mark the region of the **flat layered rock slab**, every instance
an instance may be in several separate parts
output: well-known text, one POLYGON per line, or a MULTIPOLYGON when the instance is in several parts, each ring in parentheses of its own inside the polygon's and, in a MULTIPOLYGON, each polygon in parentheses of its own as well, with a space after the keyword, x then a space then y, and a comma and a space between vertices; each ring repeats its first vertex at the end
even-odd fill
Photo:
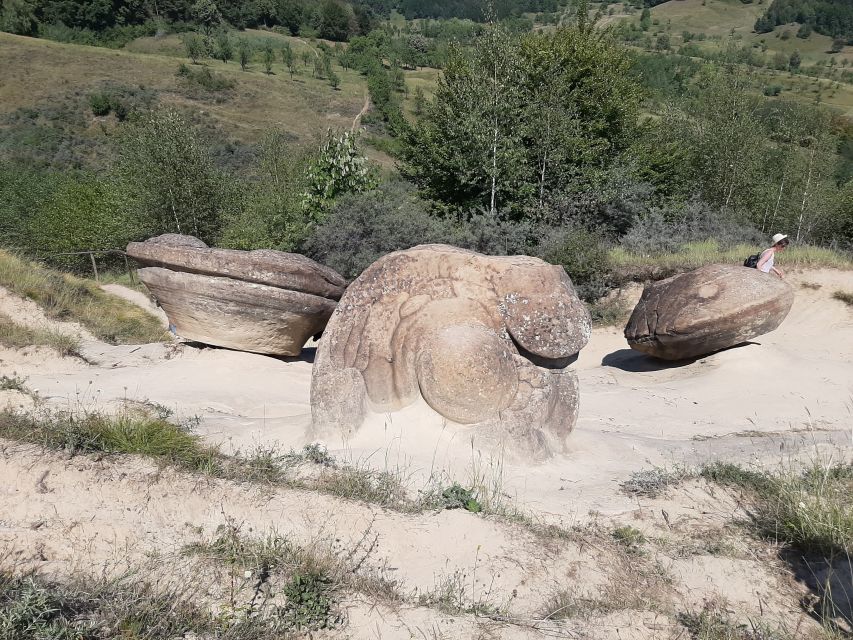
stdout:
POLYGON ((210 248, 196 237, 168 234, 140 243, 131 243, 126 252, 143 266, 138 272, 140 279, 149 289, 165 312, 175 332, 183 338, 206 344, 244 351, 273 355, 298 356, 309 338, 322 332, 345 289, 345 279, 331 269, 300 255, 269 250, 243 251, 210 248))
POLYGON ((139 278, 158 300, 178 335, 189 340, 222 347, 263 354, 297 356, 310 338, 323 330, 335 307, 335 302, 318 296, 220 277, 175 272, 157 267, 149 267, 138 270, 139 278))
POLYGON ((302 255, 272 250, 262 250, 246 251, 211 248, 197 238, 175 234, 167 234, 142 242, 129 243, 126 253, 144 266, 157 266, 180 272, 229 277, 235 280, 267 285, 339 300, 346 288, 346 280, 337 272, 302 255))
POLYGON ((772 331, 780 325, 790 311, 794 298, 794 289, 775 275, 763 273, 755 269, 729 265, 710 265, 647 285, 627 324, 624 334, 631 348, 664 360, 682 360, 698 357, 731 347, 772 331))

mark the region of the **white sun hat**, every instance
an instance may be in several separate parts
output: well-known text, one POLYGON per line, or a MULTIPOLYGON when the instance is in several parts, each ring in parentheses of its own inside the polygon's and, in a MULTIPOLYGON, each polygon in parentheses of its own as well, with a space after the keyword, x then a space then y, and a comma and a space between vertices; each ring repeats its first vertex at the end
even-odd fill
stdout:
POLYGON ((782 241, 783 240, 788 238, 788 236, 784 234, 778 233, 772 237, 772 240, 774 245, 782 241))

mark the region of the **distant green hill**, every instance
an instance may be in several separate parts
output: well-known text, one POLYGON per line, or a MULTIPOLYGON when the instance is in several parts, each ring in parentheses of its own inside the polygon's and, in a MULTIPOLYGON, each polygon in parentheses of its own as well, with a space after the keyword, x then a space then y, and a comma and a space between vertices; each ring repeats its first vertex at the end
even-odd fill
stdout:
POLYGON ((842 37, 849 44, 853 44, 853 3, 849 0, 774 0, 765 13, 755 22, 755 30, 762 33, 771 31, 777 26, 796 22, 819 33, 833 37, 842 37))

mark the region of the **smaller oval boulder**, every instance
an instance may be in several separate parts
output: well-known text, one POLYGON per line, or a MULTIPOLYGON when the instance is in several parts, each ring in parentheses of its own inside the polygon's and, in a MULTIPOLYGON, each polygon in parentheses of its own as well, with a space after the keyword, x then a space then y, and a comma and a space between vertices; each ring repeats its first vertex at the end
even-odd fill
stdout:
POLYGON ((776 329, 786 317, 793 303, 794 293, 792 287, 778 277, 745 267, 728 265, 710 265, 647 285, 625 328, 625 336, 631 348, 665 360, 682 360, 712 353, 741 343, 776 329))

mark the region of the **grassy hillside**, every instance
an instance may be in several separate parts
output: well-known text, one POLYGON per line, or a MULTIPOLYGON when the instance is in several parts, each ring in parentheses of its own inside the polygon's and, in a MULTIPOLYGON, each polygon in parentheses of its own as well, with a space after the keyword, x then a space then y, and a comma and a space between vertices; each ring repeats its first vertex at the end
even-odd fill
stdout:
MULTIPOLYGON (((795 51, 799 53, 802 61, 801 72, 794 74, 767 68, 755 68, 757 75, 756 89, 780 87, 781 97, 821 103, 846 116, 853 117, 853 84, 842 81, 838 71, 833 77, 828 77, 832 68, 839 70, 853 69, 853 47, 845 47, 841 52, 831 53, 832 38, 814 32, 806 39, 796 37, 799 24, 783 25, 768 33, 754 33, 755 22, 765 9, 765 4, 745 4, 739 0, 670 0, 651 9, 652 24, 646 33, 654 44, 661 33, 669 36, 673 50, 678 50, 689 40, 691 47, 696 47, 705 55, 719 54, 731 47, 751 49, 768 61, 779 55, 787 61, 795 51), (815 77, 814 64, 827 68, 815 77)), ((627 18, 637 24, 641 18, 638 11, 627 18)))
MULTIPOLYGON (((163 104, 199 108, 226 132, 248 142, 256 140, 262 132, 276 125, 290 133, 300 142, 312 141, 328 128, 348 128, 365 103, 366 87, 363 79, 357 72, 335 69, 341 79, 339 90, 332 89, 325 80, 312 78, 310 70, 300 65, 300 74, 292 81, 280 57, 273 66, 273 75, 266 75, 260 62, 256 62, 244 73, 235 62, 227 64, 211 60, 203 61, 210 69, 235 82, 234 88, 202 100, 185 89, 176 74, 179 63, 188 61, 182 57, 177 35, 157 41, 153 37, 135 41, 126 51, 66 44, 0 33, 0 117, 22 108, 32 108, 57 96, 77 92, 88 93, 108 83, 141 87, 156 91, 163 104)), ((309 46, 301 42, 293 42, 294 49, 309 46)), ((270 38, 285 41, 284 37, 270 34, 270 38)))
POLYGON ((652 19, 659 21, 662 26, 671 25, 673 32, 679 33, 683 30, 705 33, 709 36, 728 36, 733 29, 736 33, 750 34, 756 19, 764 12, 764 6, 759 4, 745 4, 739 0, 670 0, 651 9, 652 19))

